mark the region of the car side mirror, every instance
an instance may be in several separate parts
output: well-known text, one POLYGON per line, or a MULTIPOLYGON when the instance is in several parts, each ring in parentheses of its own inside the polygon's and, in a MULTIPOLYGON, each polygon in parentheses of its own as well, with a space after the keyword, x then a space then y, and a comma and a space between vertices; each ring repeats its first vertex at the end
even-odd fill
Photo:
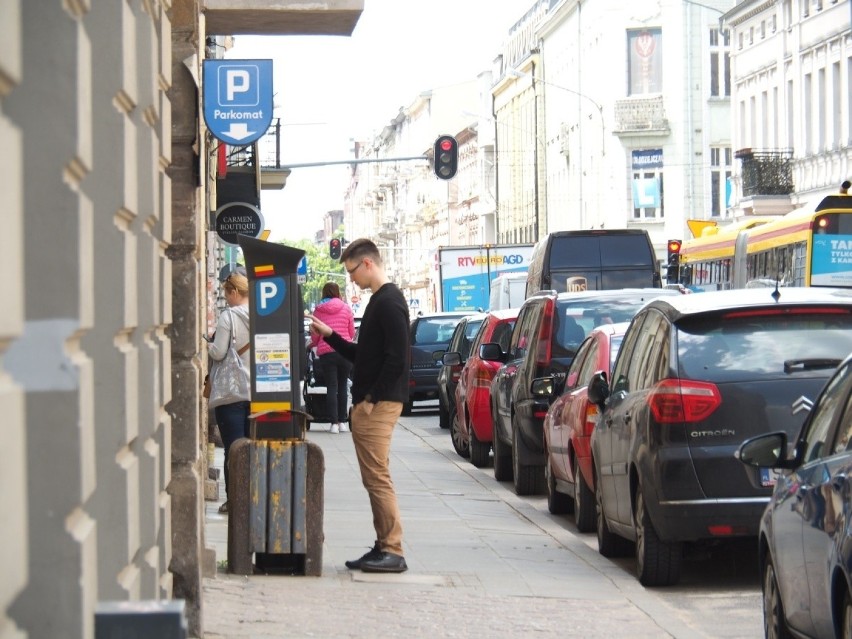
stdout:
POLYGON ((504 354, 499 344, 495 343, 486 343, 480 345, 480 356, 482 360, 491 361, 502 362, 504 358, 504 354))
POLYGON ((554 376, 547 376, 533 379, 531 383, 531 392, 534 397, 550 397, 555 394, 556 380, 554 376))
POLYGON ((783 468, 789 466, 789 461, 786 457, 787 445, 787 434, 781 431, 760 435, 746 440, 735 453, 735 457, 743 463, 751 466, 771 468, 783 468))
POLYGON ((443 353, 442 364, 446 366, 456 366, 462 364, 461 355, 459 352, 450 351, 443 353))
POLYGON ((610 395, 610 390, 607 379, 607 374, 603 371, 597 371, 592 377, 587 388, 587 397, 589 402, 599 406, 603 405, 610 395))

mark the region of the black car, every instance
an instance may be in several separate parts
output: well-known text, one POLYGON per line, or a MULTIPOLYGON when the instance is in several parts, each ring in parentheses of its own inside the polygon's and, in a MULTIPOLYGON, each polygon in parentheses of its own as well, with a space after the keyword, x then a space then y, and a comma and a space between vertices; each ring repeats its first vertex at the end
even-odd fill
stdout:
POLYGON ((467 313, 432 313, 419 315, 412 320, 410 326, 411 351, 409 381, 409 399, 403 410, 403 414, 410 415, 415 401, 433 400, 438 398, 438 386, 437 379, 441 364, 441 358, 446 350, 456 326, 467 313))
POLYGON ((792 629, 798 635, 820 638, 852 637, 852 570, 852 534, 849 529, 852 516, 852 372, 852 357, 847 357, 826 385, 810 412, 792 450, 788 452, 788 433, 784 431, 761 435, 744 443, 738 452, 739 460, 754 467, 748 470, 763 485, 775 482, 773 494, 761 520, 758 548, 762 578, 765 637, 789 637, 792 629))
POLYGON ((607 557, 624 552, 635 542, 637 576, 643 585, 670 585, 679 580, 683 542, 717 541, 735 537, 757 536, 760 518, 772 492, 767 479, 736 461, 734 454, 745 439, 777 429, 794 436, 805 419, 793 407, 817 395, 844 355, 852 350, 852 291, 817 288, 784 288, 711 292, 662 298, 652 301, 636 315, 625 334, 609 383, 603 373, 594 375, 588 389, 588 399, 601 407, 602 413, 592 435, 592 461, 596 479, 597 531, 600 552, 607 557))
POLYGON ((512 479, 517 494, 524 495, 545 492, 544 471, 543 422, 549 407, 562 389, 555 387, 552 395, 538 395, 532 391, 532 382, 535 378, 554 375, 563 377, 579 347, 591 329, 603 323, 628 321, 645 302, 661 295, 680 296, 679 292, 656 288, 641 289, 600 290, 571 293, 540 292, 526 300, 520 310, 513 332, 508 352, 503 352, 497 344, 485 344, 480 347, 481 358, 504 363, 491 383, 491 400, 494 431, 492 440, 495 478, 500 481, 512 479))
POLYGON ((469 355, 472 341, 486 316, 483 312, 461 318, 453 333, 445 354, 451 353, 458 356, 453 358, 453 364, 447 364, 442 359, 440 371, 438 375, 439 420, 440 428, 446 429, 450 427, 451 417, 455 412, 455 392, 462 368, 469 355))

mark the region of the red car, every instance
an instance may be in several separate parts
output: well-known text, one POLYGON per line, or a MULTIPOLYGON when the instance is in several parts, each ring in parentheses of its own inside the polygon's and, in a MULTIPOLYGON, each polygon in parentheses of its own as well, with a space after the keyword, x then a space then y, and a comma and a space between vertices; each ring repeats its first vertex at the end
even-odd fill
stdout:
POLYGON ((492 438, 492 424, 490 390, 491 381, 502 363, 480 359, 479 346, 485 343, 499 343, 502 349, 507 350, 519 309, 506 309, 488 313, 472 343, 469 357, 462 370, 456 390, 456 413, 452 421, 451 430, 454 447, 462 456, 469 456, 471 463, 480 468, 488 465, 492 438))
MULTIPOLYGON (((609 375, 623 337, 629 323, 624 322, 617 324, 605 324, 592 330, 581 345, 565 376, 565 386, 563 391, 550 407, 545 418, 543 429, 545 450, 545 480, 550 513, 558 514, 574 511, 575 524, 582 533, 596 530, 596 516, 594 490, 595 485, 590 446, 591 435, 599 416, 599 407, 587 401, 587 385, 596 371, 605 371, 609 375)), ((554 377, 534 379, 534 384, 556 384, 554 377)))

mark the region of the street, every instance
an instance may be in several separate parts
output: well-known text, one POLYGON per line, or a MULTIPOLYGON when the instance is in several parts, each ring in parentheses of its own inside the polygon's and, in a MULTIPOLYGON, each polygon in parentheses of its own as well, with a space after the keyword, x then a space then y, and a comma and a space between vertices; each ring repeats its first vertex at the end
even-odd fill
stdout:
MULTIPOLYGON (((754 540, 720 548, 711 554, 688 557, 678 586, 664 589, 645 589, 635 578, 632 558, 608 560, 598 554, 595 534, 578 534, 571 517, 550 515, 545 496, 517 497, 509 482, 496 483, 491 469, 477 469, 453 451, 449 431, 438 428, 437 404, 416 404, 413 416, 402 417, 393 437, 391 468, 402 511, 408 572, 400 575, 381 575, 347 571, 343 561, 360 556, 373 544, 374 536, 366 491, 362 488, 350 435, 327 433, 328 424, 316 424, 307 437, 322 447, 326 462, 323 571, 321 578, 294 576, 236 576, 225 573, 227 517, 217 513, 218 502, 205 503, 207 547, 215 547, 220 569, 215 578, 204 579, 204 626, 206 639, 241 637, 509 637, 532 635, 544 637, 759 637, 763 635, 760 588, 754 540)), ((217 465, 222 466, 222 450, 217 448, 217 465)))

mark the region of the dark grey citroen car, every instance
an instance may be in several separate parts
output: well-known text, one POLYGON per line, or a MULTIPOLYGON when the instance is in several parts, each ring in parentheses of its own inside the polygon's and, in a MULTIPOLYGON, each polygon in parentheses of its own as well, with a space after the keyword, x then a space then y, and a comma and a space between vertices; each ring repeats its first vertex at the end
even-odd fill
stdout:
POLYGON ((814 288, 784 288, 714 292, 662 298, 650 302, 634 317, 626 333, 609 382, 601 372, 589 383, 588 398, 603 409, 592 436, 593 466, 596 478, 597 530, 600 552, 608 557, 628 550, 635 541, 638 579, 645 585, 670 585, 679 579, 683 543, 757 535, 761 515, 770 497, 772 480, 767 471, 739 464, 734 454, 746 438, 780 429, 792 437, 800 431, 806 412, 794 408, 812 402, 839 363, 852 349, 852 291, 814 288))

